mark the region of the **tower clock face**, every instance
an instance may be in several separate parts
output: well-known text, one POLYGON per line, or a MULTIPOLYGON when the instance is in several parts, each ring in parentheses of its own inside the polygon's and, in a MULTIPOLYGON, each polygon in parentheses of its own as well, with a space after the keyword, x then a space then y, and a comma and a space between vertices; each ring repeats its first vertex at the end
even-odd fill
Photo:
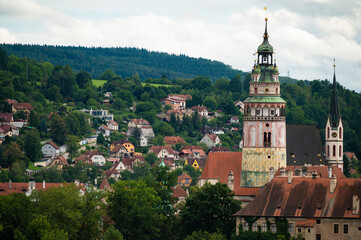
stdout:
POLYGON ((332 135, 333 138, 336 138, 337 137, 337 133, 335 132, 333 132, 332 135))
POLYGON ((269 92, 269 88, 265 88, 265 92, 268 93, 269 92))

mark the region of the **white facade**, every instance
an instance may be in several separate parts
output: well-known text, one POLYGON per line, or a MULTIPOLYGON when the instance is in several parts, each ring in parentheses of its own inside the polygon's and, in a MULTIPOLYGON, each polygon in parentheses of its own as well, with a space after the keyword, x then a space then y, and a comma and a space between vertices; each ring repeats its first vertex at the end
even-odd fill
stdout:
POLYGON ((340 117, 339 123, 337 127, 331 127, 330 121, 329 117, 328 117, 326 125, 326 132, 325 130, 326 138, 326 150, 325 148, 326 154, 326 161, 333 166, 337 166, 338 167, 343 171, 343 126, 341 118, 340 117))
POLYGON ((54 146, 49 143, 45 143, 47 144, 44 144, 41 150, 43 155, 52 155, 50 156, 56 155, 60 153, 60 149, 59 148, 55 148, 54 146))
POLYGON ((103 155, 93 155, 91 159, 92 159, 92 162, 94 166, 103 166, 106 162, 106 160, 103 155))

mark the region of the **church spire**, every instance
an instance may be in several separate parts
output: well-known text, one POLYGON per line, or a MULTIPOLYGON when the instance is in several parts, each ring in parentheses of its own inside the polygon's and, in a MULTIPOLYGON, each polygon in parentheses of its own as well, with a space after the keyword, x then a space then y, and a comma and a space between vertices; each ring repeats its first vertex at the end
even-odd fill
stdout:
POLYGON ((335 62, 335 58, 334 61, 334 69, 333 84, 331 101, 330 112, 329 111, 331 127, 337 127, 338 125, 339 120, 340 116, 339 112, 338 101, 337 91, 336 84, 335 67, 336 67, 335 62))
POLYGON ((263 40, 262 44, 258 47, 257 51, 258 55, 258 64, 262 66, 269 66, 273 65, 273 61, 272 57, 273 52, 273 48, 269 42, 268 39, 269 35, 268 34, 268 18, 265 18, 265 31, 263 36, 263 40))

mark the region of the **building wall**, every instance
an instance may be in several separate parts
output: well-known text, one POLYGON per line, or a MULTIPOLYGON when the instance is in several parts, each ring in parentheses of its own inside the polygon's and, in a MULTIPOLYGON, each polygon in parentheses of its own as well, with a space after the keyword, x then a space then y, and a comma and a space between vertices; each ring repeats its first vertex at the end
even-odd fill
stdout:
POLYGON ((243 187, 259 187, 265 185, 269 180, 269 175, 270 167, 274 167, 275 171, 281 167, 286 167, 287 162, 286 153, 286 148, 254 148, 244 147, 242 151, 242 162, 241 185, 243 187))
POLYGON ((279 147, 283 148, 286 147, 286 121, 269 121, 265 120, 263 121, 244 121, 244 129, 243 133, 244 135, 243 139, 244 141, 243 145, 246 149, 246 147, 264 147, 264 132, 271 133, 271 147, 279 147))

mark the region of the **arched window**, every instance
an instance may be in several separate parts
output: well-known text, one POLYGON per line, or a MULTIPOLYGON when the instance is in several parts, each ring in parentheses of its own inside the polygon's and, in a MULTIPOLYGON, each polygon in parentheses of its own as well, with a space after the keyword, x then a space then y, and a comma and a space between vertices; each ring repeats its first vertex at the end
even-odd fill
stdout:
POLYGON ((264 147, 267 147, 267 132, 264 132, 264 147))
POLYGON ((271 147, 271 132, 269 132, 268 135, 268 147, 271 147))
POLYGON ((276 88, 276 94, 278 94, 278 88, 276 88))
POLYGON ((339 157, 341 157, 342 148, 340 144, 339 149, 339 157))
POLYGON ((341 140, 342 138, 342 127, 340 127, 339 130, 339 136, 341 140))
POLYGON ((327 145, 327 156, 329 157, 330 156, 329 145, 327 145))
POLYGON ((330 128, 328 126, 327 131, 327 138, 330 138, 330 128))
POLYGON ((256 87, 254 90, 255 95, 256 94, 258 94, 258 91, 256 87))
POLYGON ((336 156, 336 147, 337 146, 333 145, 333 156, 336 156))

